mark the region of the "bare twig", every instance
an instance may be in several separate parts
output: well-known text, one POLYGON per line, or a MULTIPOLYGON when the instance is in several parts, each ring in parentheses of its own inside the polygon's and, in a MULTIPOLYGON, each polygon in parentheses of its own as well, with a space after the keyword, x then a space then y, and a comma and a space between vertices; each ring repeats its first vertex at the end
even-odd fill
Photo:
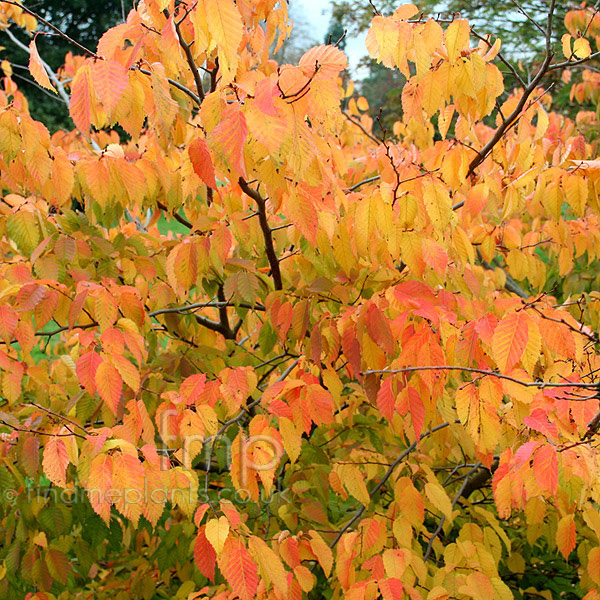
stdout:
POLYGON ((248 303, 243 302, 239 303, 223 301, 216 302, 212 301, 179 306, 181 307, 175 307, 160 309, 148 313, 148 317, 154 317, 161 314, 175 313, 180 314, 193 311, 204 308, 215 308, 220 309, 226 307, 237 307, 264 312, 267 309, 261 304, 257 304, 253 305, 248 303))
POLYGON ((21 9, 32 16, 38 21, 42 23, 53 31, 60 37, 64 39, 86 54, 97 59, 100 58, 97 54, 84 46, 69 36, 57 27, 26 6, 13 0, 1 0, 1 2, 15 6, 21 9))
POLYGON ((194 228, 193 227, 192 223, 188 221, 185 217, 183 217, 177 213, 169 211, 168 207, 159 201, 157 201, 157 207, 161 210, 168 213, 169 215, 181 224, 190 229, 194 228))
POLYGON ((361 375, 378 374, 396 374, 420 371, 430 371, 434 370, 443 371, 461 371, 480 374, 486 376, 492 376, 501 379, 513 382, 524 387, 535 387, 539 389, 552 388, 585 388, 594 389, 598 387, 598 383, 574 382, 558 382, 560 383, 538 381, 530 382, 526 382, 513 377, 490 370, 480 369, 472 367, 465 367, 453 365, 440 365, 436 366, 416 366, 393 369, 369 370, 360 373, 361 375))
MULTIPOLYGON (((47 63, 40 57, 40 59, 49 77, 56 87, 60 100, 68 106, 70 102, 70 97, 65 90, 63 82, 60 81, 57 76, 47 63)), ((30 55, 30 48, 19 40, 9 29, 5 29, 4 31, 9 37, 13 43, 30 55)))

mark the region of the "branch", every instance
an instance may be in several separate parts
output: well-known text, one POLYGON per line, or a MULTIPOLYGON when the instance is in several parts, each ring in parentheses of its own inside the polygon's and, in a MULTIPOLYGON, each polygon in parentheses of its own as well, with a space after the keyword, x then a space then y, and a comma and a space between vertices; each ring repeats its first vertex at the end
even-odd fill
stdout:
MULTIPOLYGON (((432 534, 429 539, 427 547, 423 557, 423 562, 426 562, 431 554, 434 542, 441 532, 447 516, 443 515, 442 516, 436 529, 432 534)), ((456 505, 462 496, 471 476, 481 467, 481 463, 477 463, 469 472, 466 476, 459 490, 453 499, 451 504, 453 510, 456 505)))
POLYGON ((484 468, 477 473, 470 477, 466 486, 463 486, 462 493, 462 498, 468 499, 471 494, 477 490, 481 489, 488 481, 492 476, 493 472, 497 469, 499 463, 499 459, 495 458, 490 468, 492 469, 484 468))
MULTIPOLYGON (((199 105, 205 96, 200 74, 192 53, 190 44, 187 43, 183 37, 180 26, 181 21, 177 21, 173 18, 174 25, 179 42, 180 45, 183 50, 190 68, 192 72, 197 89, 199 101, 199 105)), ((169 10, 165 8, 162 12, 168 20, 170 17, 169 10)))
MULTIPOLYGON (((385 484, 401 461, 417 447, 417 441, 415 441, 394 460, 379 483, 373 489, 369 494, 371 500, 381 489, 385 484)), ((343 535, 362 515, 366 511, 366 506, 362 505, 352 518, 338 533, 336 537, 330 545, 331 550, 335 547, 343 535)), ((426 432, 422 433, 418 441, 420 441, 432 434, 450 425, 450 422, 446 422, 432 428, 426 432)), ((457 424, 459 421, 455 421, 457 424)))
POLYGON ((10 4, 19 8, 32 16, 38 21, 42 23, 56 33, 60 37, 64 39, 86 54, 97 59, 101 58, 96 53, 90 50, 69 36, 54 25, 29 8, 13 0, 0 0, 0 3, 10 4))
MULTIPOLYGON (((201 105, 201 99, 191 90, 185 86, 176 81, 172 79, 167 77, 167 80, 169 84, 178 89, 190 97, 196 104, 201 105)), ((131 69, 136 69, 141 73, 147 75, 151 75, 151 72, 149 70, 137 67, 134 65, 132 65, 131 69)))
MULTIPOLYGON (((546 54, 543 62, 534 78, 524 91, 517 105, 510 115, 506 118, 503 121, 487 144, 481 149, 476 157, 470 163, 466 178, 470 177, 481 163, 486 159, 496 145, 502 138, 505 133, 522 111, 529 97, 548 70, 552 59, 551 39, 552 37, 552 21, 556 0, 551 0, 548 14, 546 34, 546 54)), ((453 207, 455 210, 463 205, 464 201, 458 203, 453 207)))
POLYGON ((440 370, 457 371, 461 371, 480 374, 487 376, 492 376, 512 382, 525 387, 536 387, 540 389, 551 388, 567 388, 571 387, 575 388, 598 389, 598 383, 575 382, 562 382, 558 383, 537 381, 533 382, 527 382, 490 370, 481 369, 470 367, 465 367, 453 365, 440 365, 438 366, 416 366, 394 369, 368 370, 361 373, 361 375, 380 374, 396 374, 420 371, 440 370))
POLYGON ((177 313, 179 314, 203 308, 216 308, 220 309, 224 307, 240 307, 263 312, 267 309, 261 304, 254 305, 242 302, 243 303, 226 302, 228 301, 218 302, 210 301, 212 302, 206 302, 187 305, 179 307, 175 307, 160 309, 148 313, 148 317, 154 317, 162 314, 177 313))
POLYGON ((552 65, 548 68, 548 71, 552 71, 560 69, 574 66, 578 66, 582 64, 590 61, 600 57, 600 51, 593 53, 588 57, 576 60, 567 60, 560 63, 556 63, 552 65))
MULTIPOLYGON (((505 287, 508 291, 516 294, 522 298, 528 299, 530 295, 525 292, 506 270, 500 267, 504 273, 506 278, 505 287)), ((481 262, 482 266, 487 270, 494 270, 494 267, 491 265, 481 257, 481 254, 478 249, 477 253, 478 257, 481 262)))
MULTIPOLYGON (((83 439, 87 439, 85 436, 81 435, 70 430, 69 429, 70 433, 63 434, 55 433, 51 433, 38 430, 21 428, 15 426, 7 422, 0 418, 0 424, 1 424, 15 431, 33 434, 42 435, 50 437, 77 437, 83 439)), ((65 426, 67 429, 69 428, 65 426)))
POLYGON ((376 181, 380 179, 380 175, 376 175, 361 181, 348 188, 343 191, 348 192, 352 192, 358 189, 363 185, 376 181))
MULTIPOLYGON (((64 88, 64 84, 59 80, 57 76, 47 63, 40 57, 42 63, 51 80, 56 85, 58 96, 59 94, 61 100, 68 106, 70 103, 70 97, 64 88)), ((31 53, 29 46, 21 42, 9 29, 5 29, 4 31, 9 37, 14 44, 29 54, 31 53)))
POLYGON ((344 116, 352 123, 361 129, 362 132, 370 139, 378 145, 382 143, 382 141, 372 134, 365 129, 361 123, 353 118, 352 116, 345 112, 343 112, 344 116))
POLYGON ((85 428, 75 421, 63 415, 54 412, 34 402, 31 402, 27 405, 32 406, 49 414, 55 418, 61 420, 65 421, 80 429, 84 433, 89 436, 90 434, 85 428))
POLYGON ((181 224, 191 229, 193 228, 193 224, 180 215, 174 212, 169 211, 168 207, 159 201, 157 201, 157 207, 167 213, 173 218, 181 224))
POLYGON ((265 243, 265 248, 267 256, 271 269, 271 274, 274 282, 275 290, 283 290, 281 273, 278 259, 275 251, 271 229, 269 227, 266 212, 266 201, 257 190, 253 189, 241 176, 238 181, 243 192, 256 201, 258 207, 259 219, 265 243))

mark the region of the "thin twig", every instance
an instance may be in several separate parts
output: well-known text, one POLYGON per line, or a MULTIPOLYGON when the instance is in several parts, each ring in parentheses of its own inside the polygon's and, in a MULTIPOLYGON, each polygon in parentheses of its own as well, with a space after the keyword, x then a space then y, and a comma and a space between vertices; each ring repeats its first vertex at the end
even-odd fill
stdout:
POLYGON ((540 389, 551 388, 587 388, 594 389, 598 387, 598 383, 572 382, 563 382, 559 383, 535 381, 536 382, 526 382, 513 377, 490 370, 480 369, 472 367, 465 367, 453 365, 439 365, 437 366, 416 366, 392 369, 368 370, 360 373, 361 375, 378 374, 396 374, 420 371, 430 371, 434 370, 445 371, 461 371, 480 374, 487 376, 491 376, 513 382, 524 387, 535 387, 540 389))

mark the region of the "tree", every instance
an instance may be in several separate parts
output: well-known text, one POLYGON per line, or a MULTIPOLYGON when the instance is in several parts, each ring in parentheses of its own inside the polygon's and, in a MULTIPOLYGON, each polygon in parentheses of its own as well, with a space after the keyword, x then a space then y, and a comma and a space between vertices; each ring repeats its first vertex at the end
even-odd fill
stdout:
MULTIPOLYGON (((465 19, 427 19, 411 4, 372 19, 366 42, 370 57, 403 74, 402 115, 383 138, 340 75, 348 64, 341 49, 326 44, 308 50, 295 65, 277 65, 268 52, 287 36, 287 4, 273 0, 201 0, 192 4, 147 0, 101 37, 95 50, 78 42, 58 72, 42 61, 33 37, 29 46, 31 75, 39 85, 66 98, 75 129, 53 133, 30 116, 26 99, 6 70, 0 93, 0 364, 1 392, 0 596, 10 599, 240 598, 479 599, 600 597, 599 436, 600 426, 598 256, 600 246, 597 114, 584 109, 573 119, 552 110, 546 77, 572 72, 573 100, 592 103, 600 88, 594 71, 576 73, 598 57, 598 15, 584 6, 566 15, 568 34, 557 41, 552 0, 544 22, 544 57, 523 86, 505 97, 495 42, 476 39, 465 19)), ((31 9, 11 0, 0 2, 1 27, 35 30, 41 21, 31 9)))

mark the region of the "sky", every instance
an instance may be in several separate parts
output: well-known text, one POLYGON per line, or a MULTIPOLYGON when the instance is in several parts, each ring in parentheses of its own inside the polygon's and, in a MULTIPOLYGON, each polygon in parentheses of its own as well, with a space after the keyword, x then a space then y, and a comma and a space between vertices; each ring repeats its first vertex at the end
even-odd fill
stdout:
MULTIPOLYGON (((329 0, 292 0, 288 3, 293 6, 293 11, 300 14, 311 28, 312 37, 320 43, 324 43, 324 39, 328 29, 331 12, 329 0)), ((357 74, 356 67, 361 57, 367 54, 364 42, 366 33, 357 37, 347 38, 347 42, 345 51, 348 56, 350 65, 351 72, 356 75, 357 74)))

